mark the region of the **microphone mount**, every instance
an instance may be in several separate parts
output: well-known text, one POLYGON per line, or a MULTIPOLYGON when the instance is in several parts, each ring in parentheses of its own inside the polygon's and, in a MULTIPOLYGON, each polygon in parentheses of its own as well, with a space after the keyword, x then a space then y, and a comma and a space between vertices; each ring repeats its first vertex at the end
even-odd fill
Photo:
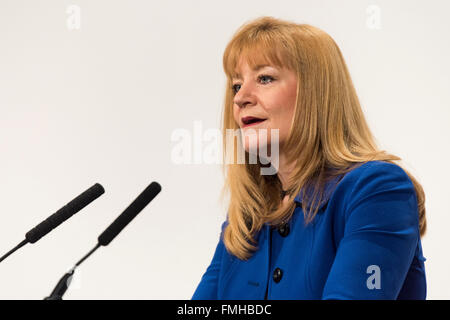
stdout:
POLYGON ((100 244, 97 244, 94 248, 87 253, 80 261, 76 263, 74 267, 71 269, 65 274, 62 277, 58 282, 54 289, 48 297, 44 298, 44 300, 62 300, 63 295, 64 295, 68 288, 72 280, 76 268, 80 266, 82 262, 83 262, 94 252, 100 247, 100 244))

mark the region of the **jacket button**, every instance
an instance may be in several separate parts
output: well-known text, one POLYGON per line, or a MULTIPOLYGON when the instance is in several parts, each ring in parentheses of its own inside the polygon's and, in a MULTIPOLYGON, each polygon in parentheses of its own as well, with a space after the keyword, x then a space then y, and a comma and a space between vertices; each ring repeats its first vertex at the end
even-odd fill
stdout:
POLYGON ((282 270, 280 268, 276 268, 274 271, 273 276, 273 280, 277 283, 281 280, 282 276, 282 270))
POLYGON ((279 234, 283 237, 285 237, 289 234, 290 230, 289 224, 287 223, 282 225, 278 228, 278 230, 279 234))

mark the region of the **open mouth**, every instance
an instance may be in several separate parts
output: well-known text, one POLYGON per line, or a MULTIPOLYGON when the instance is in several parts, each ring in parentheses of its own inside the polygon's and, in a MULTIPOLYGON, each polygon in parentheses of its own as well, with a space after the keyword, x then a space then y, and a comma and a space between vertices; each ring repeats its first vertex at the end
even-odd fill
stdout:
POLYGON ((255 117, 244 117, 243 119, 242 117, 243 127, 246 127, 258 124, 266 120, 267 119, 263 119, 255 117))

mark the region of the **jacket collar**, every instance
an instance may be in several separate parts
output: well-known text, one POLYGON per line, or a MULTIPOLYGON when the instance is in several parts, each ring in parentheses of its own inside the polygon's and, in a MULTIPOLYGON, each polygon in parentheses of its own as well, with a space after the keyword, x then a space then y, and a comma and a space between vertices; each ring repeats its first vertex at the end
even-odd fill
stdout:
MULTIPOLYGON (((319 210, 323 208, 328 202, 335 188, 337 183, 339 182, 343 175, 339 175, 339 176, 334 177, 326 182, 325 185, 325 189, 322 202, 321 202, 319 206, 319 210)), ((314 191, 312 187, 307 188, 302 188, 299 193, 293 200, 299 204, 297 205, 301 205, 304 199, 304 194, 307 194, 309 198, 309 201, 312 201, 313 191, 314 191)), ((309 208, 309 205, 305 206, 309 208)))

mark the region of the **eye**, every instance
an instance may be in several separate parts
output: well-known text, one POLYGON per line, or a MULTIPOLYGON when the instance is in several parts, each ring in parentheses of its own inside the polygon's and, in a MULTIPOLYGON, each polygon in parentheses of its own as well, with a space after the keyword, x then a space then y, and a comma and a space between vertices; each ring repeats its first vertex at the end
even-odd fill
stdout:
MULTIPOLYGON (((260 75, 259 77, 258 75, 258 80, 270 79, 270 82, 273 82, 275 80, 272 76, 266 75, 260 75)), ((238 86, 240 86, 240 84, 236 84, 232 86, 232 91, 235 95, 236 94, 238 90, 235 88, 238 86)))
POLYGON ((236 94, 237 93, 236 86, 241 86, 238 84, 236 84, 232 86, 232 90, 233 94, 236 94))
POLYGON ((268 75, 261 75, 257 78, 260 79, 266 78, 271 79, 272 82, 274 79, 274 78, 268 75))

